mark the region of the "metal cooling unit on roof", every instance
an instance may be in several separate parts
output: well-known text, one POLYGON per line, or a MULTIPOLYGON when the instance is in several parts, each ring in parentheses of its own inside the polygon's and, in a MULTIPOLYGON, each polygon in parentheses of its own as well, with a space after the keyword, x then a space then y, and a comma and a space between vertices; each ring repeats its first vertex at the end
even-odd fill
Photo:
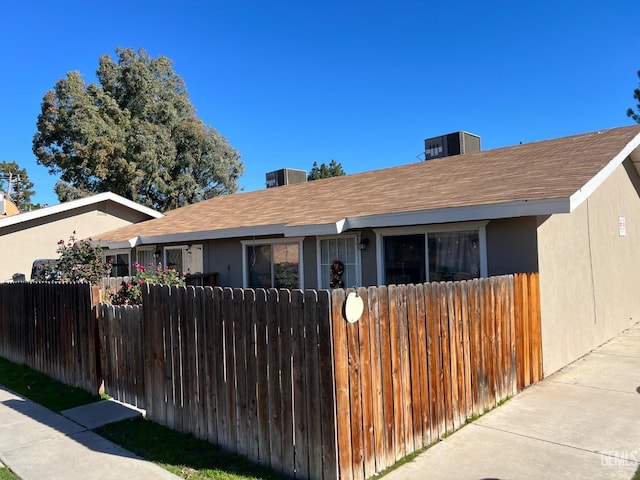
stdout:
POLYGON ((463 131, 459 131, 445 135, 425 139, 425 160, 428 160, 467 153, 477 152, 481 150, 480 141, 480 136, 463 131))

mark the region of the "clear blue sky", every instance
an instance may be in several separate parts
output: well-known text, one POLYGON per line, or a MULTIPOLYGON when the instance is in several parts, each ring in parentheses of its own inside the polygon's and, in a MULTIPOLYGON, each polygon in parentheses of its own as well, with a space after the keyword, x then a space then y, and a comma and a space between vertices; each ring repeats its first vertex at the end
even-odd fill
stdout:
POLYGON ((635 106, 632 90, 638 86, 636 71, 640 69, 637 1, 556 0, 435 2, 426 0, 220 1, 53 1, 5 0, 0 17, 0 96, 0 160, 15 161, 26 169, 37 190, 35 202, 58 204, 53 188, 56 179, 37 163, 30 148, 43 95, 71 70, 79 70, 88 82, 93 81, 100 54, 115 54, 116 47, 144 48, 151 56, 165 55, 174 61, 174 70, 183 77, 199 117, 222 133, 240 153, 246 169, 239 183, 247 191, 264 188, 266 172, 284 167, 309 170, 314 162, 339 161, 348 174, 416 162, 427 137, 463 130, 481 135, 483 150, 630 124, 625 109, 635 106))

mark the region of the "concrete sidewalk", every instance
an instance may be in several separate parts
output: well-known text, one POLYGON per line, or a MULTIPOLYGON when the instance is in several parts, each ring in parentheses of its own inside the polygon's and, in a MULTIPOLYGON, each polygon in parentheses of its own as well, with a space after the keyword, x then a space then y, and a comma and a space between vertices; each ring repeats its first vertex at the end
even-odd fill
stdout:
POLYGON ((175 479, 179 478, 158 466, 142 459, 89 430, 111 422, 140 415, 140 412, 113 401, 105 401, 64 411, 59 415, 0 386, 0 466, 4 464, 23 480, 58 479, 72 480, 77 479, 175 479))
POLYGON ((452 479, 532 479, 536 478, 573 479, 632 479, 640 461, 640 323, 619 336, 515 397, 432 447, 412 461, 385 476, 385 480, 452 479))

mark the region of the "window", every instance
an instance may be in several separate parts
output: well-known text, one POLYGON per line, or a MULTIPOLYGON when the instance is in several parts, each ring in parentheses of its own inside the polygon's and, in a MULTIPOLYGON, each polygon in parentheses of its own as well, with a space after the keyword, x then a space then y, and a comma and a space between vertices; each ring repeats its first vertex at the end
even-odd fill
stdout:
POLYGON ((425 234, 416 234, 414 235, 406 235, 384 236, 384 273, 385 283, 390 284, 395 284, 422 283, 426 281, 425 242, 425 234))
POLYGON ((301 260, 302 240, 290 240, 285 241, 247 241, 243 242, 244 283, 246 288, 285 288, 290 289, 303 288, 302 281, 301 260))
POLYGON ((318 282, 319 288, 324 289, 332 288, 331 282, 332 278, 331 267, 335 260, 341 262, 343 268, 342 281, 345 288, 361 286, 360 273, 360 266, 356 236, 343 236, 341 237, 331 237, 319 239, 319 277, 318 282))
POLYGON ((137 259, 137 263, 147 268, 150 264, 154 264, 157 262, 156 255, 155 247, 138 247, 136 253, 137 259))
POLYGON ((115 277, 121 277, 130 275, 129 267, 130 263, 130 252, 127 250, 115 250, 111 251, 105 251, 104 256, 104 261, 107 263, 111 263, 112 267, 110 274, 110 276, 115 277))
POLYGON ((479 232, 475 229, 465 231, 441 232, 428 233, 429 269, 429 281, 454 281, 480 277, 480 261, 479 232))
POLYGON ((486 276, 486 259, 485 222, 471 222, 464 224, 432 226, 420 228, 405 228, 378 230, 378 278, 382 284, 397 284, 422 283, 426 281, 456 281, 486 276))
POLYGON ((185 246, 177 246, 165 247, 164 252, 164 264, 168 267, 176 270, 181 273, 190 274, 199 274, 203 272, 203 249, 202 245, 187 245, 185 246))

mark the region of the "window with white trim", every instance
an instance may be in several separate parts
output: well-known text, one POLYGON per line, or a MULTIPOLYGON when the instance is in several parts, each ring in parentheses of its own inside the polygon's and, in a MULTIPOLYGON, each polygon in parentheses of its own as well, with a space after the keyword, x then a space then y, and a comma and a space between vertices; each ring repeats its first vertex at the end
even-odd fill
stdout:
POLYGON ((168 267, 176 270, 181 273, 188 274, 200 274, 203 270, 203 245, 182 245, 180 246, 172 246, 164 248, 164 264, 168 267))
POLYGON ((361 286, 360 273, 360 258, 357 241, 357 236, 353 236, 327 237, 318 239, 319 251, 319 275, 318 284, 321 289, 339 288, 340 286, 335 280, 335 273, 332 278, 332 266, 339 265, 342 269, 341 281, 344 288, 361 286), (334 262, 340 262, 336 265, 334 262))
POLYGON ((130 275, 130 250, 106 250, 103 255, 105 263, 111 263, 111 271, 109 275, 113 277, 122 277, 130 275))
POLYGON ((486 247, 485 222, 471 222, 464 224, 446 225, 412 228, 398 228, 375 230, 379 238, 378 245, 378 277, 383 284, 414 284, 429 281, 456 281, 486 276, 486 247))
POLYGON ((243 241, 243 260, 244 282, 245 288, 283 288, 292 289, 303 288, 302 257, 302 240, 287 239, 285 240, 277 240, 243 241))

